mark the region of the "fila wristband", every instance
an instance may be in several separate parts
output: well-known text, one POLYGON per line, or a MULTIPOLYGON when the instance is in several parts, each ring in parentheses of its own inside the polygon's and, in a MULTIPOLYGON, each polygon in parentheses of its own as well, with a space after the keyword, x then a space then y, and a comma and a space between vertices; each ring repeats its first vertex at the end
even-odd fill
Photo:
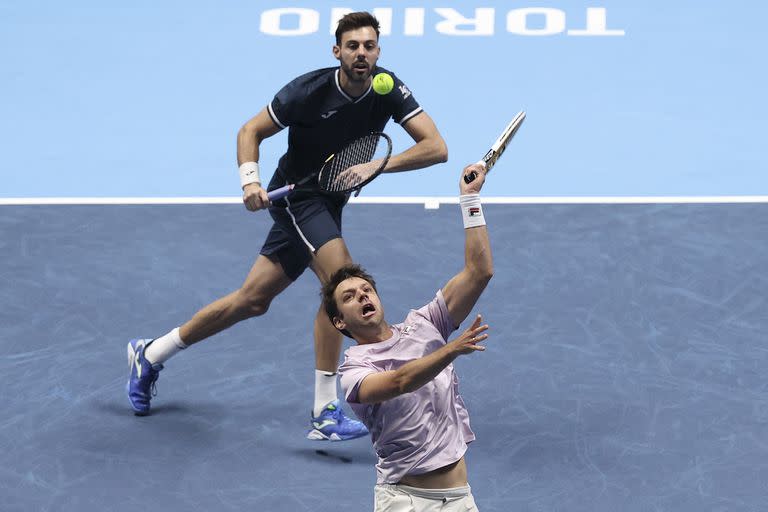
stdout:
POLYGON ((465 230, 466 229, 486 225, 479 194, 468 194, 460 196, 459 201, 465 230))

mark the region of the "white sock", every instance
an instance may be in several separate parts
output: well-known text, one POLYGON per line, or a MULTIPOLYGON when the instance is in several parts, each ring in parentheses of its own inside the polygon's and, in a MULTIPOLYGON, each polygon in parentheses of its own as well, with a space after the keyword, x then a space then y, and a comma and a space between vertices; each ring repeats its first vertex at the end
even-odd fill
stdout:
POLYGON ((336 385, 337 375, 335 372, 330 372, 319 370, 315 370, 315 397, 313 411, 313 416, 318 417, 326 405, 330 402, 337 399, 336 385))
POLYGON ((179 333, 180 329, 177 327, 167 334, 152 341, 145 351, 145 357, 151 364, 162 364, 174 355, 180 351, 187 348, 181 339, 179 333))

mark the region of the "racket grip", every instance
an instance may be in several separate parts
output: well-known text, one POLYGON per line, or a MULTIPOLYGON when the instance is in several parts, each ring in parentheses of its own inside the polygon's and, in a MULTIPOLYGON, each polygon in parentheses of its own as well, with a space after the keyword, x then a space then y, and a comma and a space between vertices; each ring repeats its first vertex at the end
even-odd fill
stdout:
MULTIPOLYGON (((468 184, 475 180, 477 177, 477 172, 473 171, 467 175, 464 176, 464 182, 468 184)), ((486 164, 484 160, 481 160, 476 163, 476 165, 481 165, 486 168, 486 164)))
POLYGON ((281 199, 285 197, 292 191, 295 186, 294 184, 289 184, 269 192, 268 193, 268 197, 270 201, 275 201, 281 199))

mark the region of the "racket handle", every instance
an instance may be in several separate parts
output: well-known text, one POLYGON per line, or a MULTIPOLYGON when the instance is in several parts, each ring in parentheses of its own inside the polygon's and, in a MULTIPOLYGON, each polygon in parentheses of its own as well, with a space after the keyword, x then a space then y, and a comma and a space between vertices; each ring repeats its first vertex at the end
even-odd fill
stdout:
MULTIPOLYGON (((467 175, 464 176, 464 182, 468 184, 475 180, 477 177, 477 172, 473 171, 467 175)), ((476 163, 476 165, 481 165, 486 168, 486 164, 484 160, 481 160, 476 163)))
POLYGON ((292 191, 295 186, 294 184, 289 184, 269 192, 268 197, 270 201, 275 201, 281 199, 285 197, 292 191))

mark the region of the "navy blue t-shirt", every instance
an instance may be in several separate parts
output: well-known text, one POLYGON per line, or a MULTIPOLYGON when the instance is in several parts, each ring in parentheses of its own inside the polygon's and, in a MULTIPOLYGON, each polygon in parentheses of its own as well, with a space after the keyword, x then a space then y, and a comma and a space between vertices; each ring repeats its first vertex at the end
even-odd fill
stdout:
MULTIPOLYGON (((395 85, 392 91, 385 95, 376 94, 371 87, 360 97, 354 99, 344 92, 339 81, 340 68, 336 67, 321 69, 299 76, 281 89, 268 106, 269 115, 278 126, 289 128, 287 152, 280 158, 277 171, 270 182, 269 191, 290 182, 294 183, 318 170, 329 155, 336 152, 353 140, 375 131, 382 131, 390 118, 402 125, 420 113, 422 109, 409 90, 392 72, 380 67, 376 68, 373 75, 384 71, 393 77, 395 85)), ((313 179, 305 188, 311 189, 317 187, 313 179)))

